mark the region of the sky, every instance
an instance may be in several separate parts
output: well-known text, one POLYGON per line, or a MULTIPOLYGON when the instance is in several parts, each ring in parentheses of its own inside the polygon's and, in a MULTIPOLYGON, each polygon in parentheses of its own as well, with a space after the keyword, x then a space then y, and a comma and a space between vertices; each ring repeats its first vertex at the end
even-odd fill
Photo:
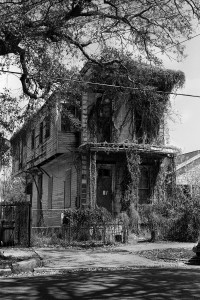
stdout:
MULTIPOLYGON (((184 71, 186 78, 185 87, 177 91, 178 93, 182 93, 195 95, 199 95, 199 98, 187 97, 181 96, 171 97, 172 111, 172 120, 170 119, 168 120, 169 132, 170 137, 169 140, 169 144, 178 147, 184 153, 194 151, 200 149, 200 36, 195 38, 184 43, 186 48, 184 53, 188 56, 180 62, 164 57, 164 67, 166 68, 184 71)), ((13 95, 17 95, 21 89, 21 85, 20 80, 17 80, 16 75, 0 76, 0 89, 2 90, 3 87, 11 89, 13 95)))
POLYGON ((172 113, 173 121, 170 120, 168 121, 170 138, 170 144, 176 146, 181 149, 183 153, 194 151, 200 149, 200 36, 199 36, 185 43, 185 52, 187 56, 185 59, 180 62, 173 61, 165 58, 164 61, 164 66, 171 69, 184 71, 186 78, 185 87, 176 92, 186 94, 199 95, 199 98, 187 97, 181 96, 171 97, 172 113))

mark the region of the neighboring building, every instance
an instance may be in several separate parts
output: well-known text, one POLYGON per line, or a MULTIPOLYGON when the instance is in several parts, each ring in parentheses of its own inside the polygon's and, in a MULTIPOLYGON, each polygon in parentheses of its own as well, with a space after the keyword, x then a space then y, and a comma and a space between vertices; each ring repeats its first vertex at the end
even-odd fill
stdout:
POLYGON ((182 188, 185 192, 191 195, 194 192, 200 191, 200 150, 195 150, 197 151, 194 151, 178 155, 176 161, 176 181, 178 186, 182 188))
MULTIPOLYGON (((79 208, 100 206, 105 208, 115 216, 128 207, 131 202, 138 206, 162 199, 172 192, 172 186, 174 182, 174 174, 173 163, 176 152, 174 148, 165 146, 165 135, 164 116, 169 96, 151 93, 135 91, 131 94, 128 90, 114 91, 100 85, 96 86, 87 84, 87 89, 82 93, 80 102, 81 108, 65 99, 65 101, 58 100, 57 95, 52 95, 49 101, 51 105, 47 104, 12 137, 11 142, 13 150, 13 174, 18 175, 23 172, 27 175, 27 192, 31 197, 33 212, 33 226, 49 225, 60 225, 61 211, 68 208, 79 208)), ((139 85, 146 84, 148 88, 155 88, 162 92, 170 92, 179 82, 179 73, 158 69, 152 70, 145 65, 135 64, 134 68, 135 76, 139 85), (176 76, 169 77, 169 72, 176 76), (170 84, 166 81, 170 78, 170 84)), ((96 82, 95 74, 102 74, 98 67, 88 64, 82 71, 83 78, 87 80, 92 79, 96 82)), ((106 73, 107 83, 116 71, 121 75, 117 66, 106 73)))

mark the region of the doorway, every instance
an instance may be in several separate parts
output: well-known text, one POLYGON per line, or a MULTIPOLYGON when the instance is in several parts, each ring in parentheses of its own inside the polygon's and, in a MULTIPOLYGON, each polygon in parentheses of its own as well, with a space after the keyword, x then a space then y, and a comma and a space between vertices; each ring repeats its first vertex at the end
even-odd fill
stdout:
POLYGON ((97 164, 97 204, 99 207, 103 207, 106 208, 111 214, 113 211, 113 201, 114 181, 114 165, 103 164, 99 164, 98 166, 97 164))

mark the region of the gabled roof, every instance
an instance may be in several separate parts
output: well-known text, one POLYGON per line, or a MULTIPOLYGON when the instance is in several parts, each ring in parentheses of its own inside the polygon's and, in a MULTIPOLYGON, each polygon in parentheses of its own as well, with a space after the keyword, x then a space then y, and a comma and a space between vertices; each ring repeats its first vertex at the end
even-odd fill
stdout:
POLYGON ((200 158, 200 150, 196 150, 196 151, 189 152, 184 154, 179 155, 177 158, 176 163, 177 165, 176 169, 177 171, 186 166, 187 166, 195 161, 200 158))

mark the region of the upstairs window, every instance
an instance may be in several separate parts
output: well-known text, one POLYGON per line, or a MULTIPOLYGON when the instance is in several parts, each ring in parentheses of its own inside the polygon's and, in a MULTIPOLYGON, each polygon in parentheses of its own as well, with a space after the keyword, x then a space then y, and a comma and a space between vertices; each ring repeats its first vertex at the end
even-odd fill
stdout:
POLYGON ((47 116, 45 119, 45 137, 46 139, 50 137, 50 127, 51 123, 50 116, 47 116))
POLYGON ((40 144, 43 143, 43 122, 41 122, 40 125, 39 138, 39 142, 40 144))
POLYGON ((73 105, 70 105, 66 103, 64 103, 63 105, 62 103, 61 121, 61 131, 63 132, 67 132, 74 131, 80 119, 80 113, 78 109, 78 108, 73 105))
POLYGON ((139 204, 148 204, 150 200, 150 170, 148 166, 141 166, 140 171, 139 189, 139 204))
POLYGON ((19 168, 22 168, 23 162, 24 148, 23 141, 21 138, 21 141, 19 143, 19 168))
POLYGON ((31 133, 31 149, 34 149, 35 147, 35 129, 33 129, 31 133))
POLYGON ((97 102, 99 102, 99 107, 97 124, 98 128, 97 129, 98 133, 98 137, 97 138, 98 142, 103 142, 108 141, 106 142, 111 142, 112 130, 112 102, 110 99, 101 97, 97 99, 97 102))

